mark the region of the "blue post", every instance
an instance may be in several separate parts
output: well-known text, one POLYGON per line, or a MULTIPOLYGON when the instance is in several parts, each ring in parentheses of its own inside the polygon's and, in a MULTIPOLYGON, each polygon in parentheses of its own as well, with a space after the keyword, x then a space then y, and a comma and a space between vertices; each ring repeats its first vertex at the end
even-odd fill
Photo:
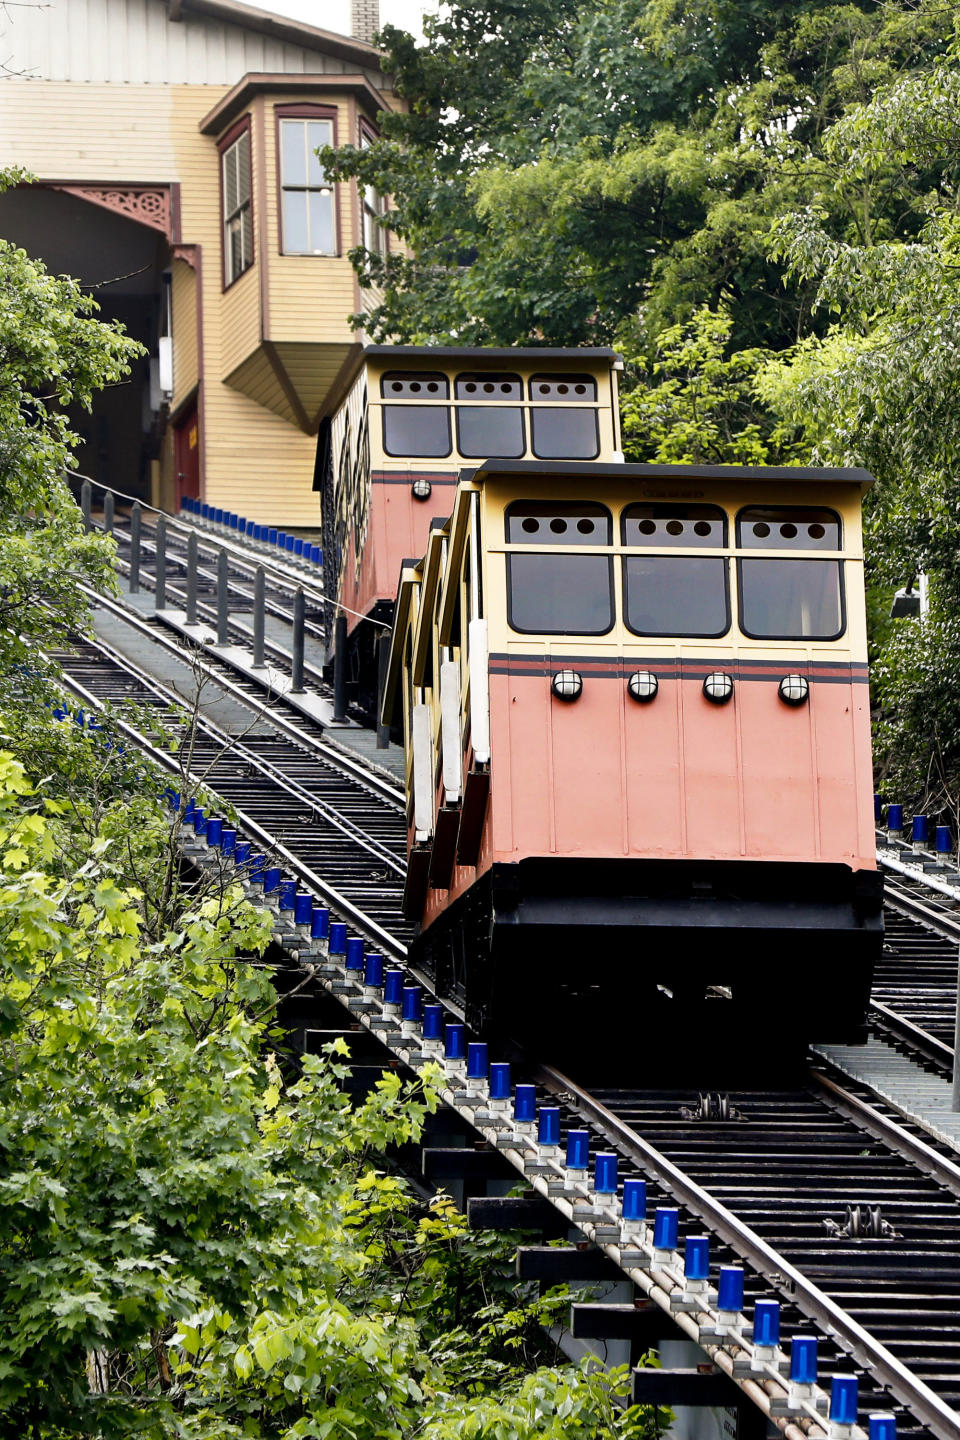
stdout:
POLYGON ((842 1375, 833 1375, 831 1385, 829 1419, 834 1423, 844 1425, 852 1425, 856 1424, 858 1405, 858 1380, 856 1376, 842 1375))

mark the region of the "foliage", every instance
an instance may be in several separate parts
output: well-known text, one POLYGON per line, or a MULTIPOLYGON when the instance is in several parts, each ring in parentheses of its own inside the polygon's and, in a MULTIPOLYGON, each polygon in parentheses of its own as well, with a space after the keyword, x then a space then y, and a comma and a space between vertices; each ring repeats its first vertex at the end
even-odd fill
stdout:
POLYGON ((385 28, 386 65, 410 106, 410 113, 384 115, 381 142, 361 150, 347 146, 324 156, 334 175, 360 177, 394 198, 387 224, 409 248, 385 262, 362 250, 353 254, 361 276, 383 290, 367 326, 379 338, 467 343, 608 343, 629 316, 637 316, 647 340, 729 294, 735 346, 782 348, 808 319, 811 288, 799 280, 783 290, 780 266, 767 254, 766 237, 772 219, 828 190, 831 221, 841 235, 866 223, 878 237, 903 233, 916 223, 910 200, 926 192, 925 168, 889 166, 865 180, 839 172, 820 144, 831 121, 897 73, 943 51, 953 20, 939 0, 801 0, 786 9, 772 0, 595 0, 589 5, 455 0, 427 22, 424 46, 392 27, 385 28))
POLYGON ((768 356, 759 349, 728 350, 733 320, 726 306, 721 309, 698 308, 688 323, 668 328, 655 341, 656 360, 649 364, 641 354, 635 360, 634 388, 628 389, 622 404, 622 428, 624 451, 629 460, 665 463, 734 463, 756 465, 788 462, 791 447, 782 427, 776 432, 757 397, 756 379, 768 356))
POLYGON ((960 693, 953 682, 960 659, 960 635, 954 622, 960 595, 960 396, 957 357, 960 352, 960 296, 957 289, 958 232, 955 208, 957 112, 960 80, 955 53, 946 61, 895 82, 864 105, 851 108, 824 140, 833 163, 868 186, 893 166, 934 179, 922 207, 922 224, 910 240, 883 239, 865 231, 853 239, 834 236, 821 207, 785 215, 774 234, 775 251, 790 270, 817 282, 816 303, 833 321, 826 335, 810 337, 767 369, 759 385, 766 400, 786 422, 797 426, 815 457, 827 463, 865 465, 878 479, 868 504, 870 582, 890 594, 922 571, 932 572, 930 620, 886 626, 877 649, 873 691, 880 710, 876 752, 885 785, 895 786, 894 798, 956 815, 960 801, 960 693))
MULTIPOLYGON (((128 790, 127 761, 108 720, 95 732, 45 713, 19 741, 24 763, 0 751, 0 1254, 0 1414, 5 1430, 34 1440, 65 1440, 68 1436, 241 1437, 449 1435, 458 1415, 470 1428, 520 1440, 569 1427, 609 1438, 649 1435, 660 1422, 652 1412, 622 1408, 601 1373, 530 1366, 554 1357, 541 1329, 569 1299, 526 1295, 508 1273, 509 1237, 473 1236, 446 1197, 420 1202, 383 1157, 417 1138, 436 1100, 429 1075, 407 1084, 391 1072, 357 1105, 346 1095, 343 1041, 294 1065, 282 1054, 271 975, 255 959, 269 940, 270 924, 225 876, 211 887, 185 877, 170 888, 171 830, 155 800, 161 780, 142 775, 139 800, 128 790), (27 771, 38 763, 57 766, 56 784, 27 771)), ((9 715, 0 715, 0 732, 20 732, 9 715)))
MULTIPOLYGON (((64 472, 72 460, 73 437, 65 411, 70 404, 89 408, 96 390, 122 382, 141 347, 124 335, 121 327, 96 320, 97 304, 73 278, 49 275, 41 263, 0 238, 0 678, 26 663, 34 667, 37 644, 56 645, 86 612, 76 578, 109 585, 112 541, 84 532, 80 514, 69 493, 64 472)), ((30 181, 22 171, 0 171, 0 190, 30 181)))

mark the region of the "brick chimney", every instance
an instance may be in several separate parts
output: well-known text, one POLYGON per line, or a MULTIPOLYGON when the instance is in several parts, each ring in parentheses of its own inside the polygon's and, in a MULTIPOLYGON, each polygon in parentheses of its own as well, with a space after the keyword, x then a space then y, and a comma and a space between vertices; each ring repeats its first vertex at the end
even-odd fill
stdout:
POLYGON ((374 35, 380 29, 379 8, 379 0, 351 0, 351 34, 355 38, 372 44, 374 35))

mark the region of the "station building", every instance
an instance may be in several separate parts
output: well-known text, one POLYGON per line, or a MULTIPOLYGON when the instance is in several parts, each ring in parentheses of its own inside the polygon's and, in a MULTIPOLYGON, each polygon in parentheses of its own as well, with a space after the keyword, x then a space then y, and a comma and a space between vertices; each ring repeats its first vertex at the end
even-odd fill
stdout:
POLYGON ((361 292, 347 254, 354 245, 390 243, 376 222, 384 201, 368 187, 328 183, 314 153, 322 144, 366 143, 376 136, 378 115, 400 105, 370 40, 377 24, 376 0, 353 0, 353 36, 343 36, 229 0, 51 0, 44 6, 6 7, 1 18, 0 155, 37 178, 0 195, 0 235, 42 259, 52 272, 73 274, 96 295, 105 319, 119 319, 149 350, 127 384, 101 395, 93 412, 72 416, 83 439, 77 468, 97 480, 171 510, 189 495, 259 521, 314 528, 321 520, 313 486, 318 429, 344 396, 364 338, 347 319, 378 301, 375 292, 361 292))

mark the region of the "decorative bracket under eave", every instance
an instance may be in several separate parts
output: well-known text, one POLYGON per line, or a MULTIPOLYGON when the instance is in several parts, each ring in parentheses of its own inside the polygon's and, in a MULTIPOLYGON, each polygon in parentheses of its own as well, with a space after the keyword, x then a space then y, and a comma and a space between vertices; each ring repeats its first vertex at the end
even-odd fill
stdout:
POLYGON ((48 187, 71 195, 119 214, 163 233, 169 241, 173 240, 171 193, 169 186, 55 184, 48 187))

